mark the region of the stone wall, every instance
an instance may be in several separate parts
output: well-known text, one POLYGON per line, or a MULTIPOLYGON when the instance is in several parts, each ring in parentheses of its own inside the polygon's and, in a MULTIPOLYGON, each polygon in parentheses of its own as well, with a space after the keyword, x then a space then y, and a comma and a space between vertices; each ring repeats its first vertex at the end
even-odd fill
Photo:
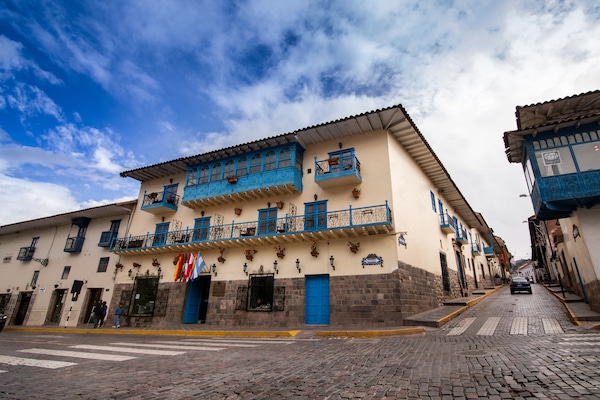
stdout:
MULTIPOLYGON (((397 270, 389 274, 346 276, 330 276, 330 326, 371 327, 402 326, 405 318, 424 311, 442 306, 445 301, 470 294, 475 288, 474 279, 468 278, 468 289, 461 289, 457 273, 449 269, 450 292, 444 291, 441 276, 407 264, 399 263, 397 270)), ((277 278, 275 282, 275 290, 285 294, 282 310, 275 310, 268 312, 240 310, 236 309, 237 305, 238 288, 248 286, 248 280, 211 282, 206 321, 206 326, 216 327, 281 328, 303 328, 305 319, 305 278, 277 278)), ((142 328, 168 329, 182 326, 186 295, 188 285, 180 282, 161 282, 153 317, 125 317, 121 325, 142 328)), ((114 308, 122 301, 128 309, 133 284, 117 284, 114 289, 110 312, 106 323, 112 325, 114 321, 114 308)))
POLYGON ((596 312, 600 312, 600 280, 596 280, 592 282, 585 285, 585 288, 590 308, 596 312))

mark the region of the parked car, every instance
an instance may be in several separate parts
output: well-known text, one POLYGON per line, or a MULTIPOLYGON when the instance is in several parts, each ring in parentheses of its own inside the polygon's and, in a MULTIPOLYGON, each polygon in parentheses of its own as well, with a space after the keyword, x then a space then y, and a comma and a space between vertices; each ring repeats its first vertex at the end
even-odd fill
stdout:
POLYGON ((532 290, 531 286, 529 282, 526 278, 518 276, 517 277, 513 277, 510 284, 510 288, 511 294, 515 294, 517 292, 527 292, 532 295, 532 290))

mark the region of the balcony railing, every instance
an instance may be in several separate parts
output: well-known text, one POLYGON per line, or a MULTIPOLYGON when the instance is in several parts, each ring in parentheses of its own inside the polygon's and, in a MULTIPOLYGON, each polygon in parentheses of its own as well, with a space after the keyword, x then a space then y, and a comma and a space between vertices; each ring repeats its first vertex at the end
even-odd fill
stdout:
POLYGON ((320 240, 328 238, 339 238, 369 235, 385 234, 393 232, 391 212, 387 203, 380 205, 348 209, 317 214, 297 216, 288 216, 276 219, 226 224, 197 229, 191 229, 172 231, 166 233, 131 236, 115 239, 111 251, 116 252, 125 252, 151 249, 155 252, 177 251, 176 249, 194 250, 210 248, 274 244, 285 241, 290 242, 295 241, 320 240))
POLYGON ((320 187, 325 188, 350 184, 357 184, 362 182, 360 161, 353 155, 348 154, 333 158, 322 160, 317 160, 315 156, 315 181, 320 187))
POLYGON ((143 200, 141 207, 141 210, 147 211, 153 213, 159 213, 167 211, 177 211, 178 206, 179 202, 179 197, 177 194, 170 192, 153 192, 147 193, 145 192, 143 200))
POLYGON ((68 237, 65 246, 64 251, 67 252, 81 252, 83 244, 85 237, 81 236, 75 236, 73 237, 68 237))
POLYGON ((471 251, 472 255, 480 255, 481 253, 481 247, 480 243, 474 242, 476 243, 471 243, 471 251))
POLYGON ((442 231, 446 233, 454 233, 456 230, 455 222, 453 218, 447 213, 443 213, 445 214, 440 214, 440 226, 442 231))
POLYGON ((118 232, 116 231, 105 231, 101 233, 101 237, 98 244, 99 247, 110 247, 113 239, 117 238, 118 232))
POLYGON ((462 244, 468 244, 469 241, 468 240, 467 232, 464 228, 460 227, 458 227, 458 229, 456 231, 456 241, 462 244))
POLYGON ((36 248, 34 247, 28 246, 30 247, 21 247, 17 256, 17 260, 24 261, 28 261, 32 260, 34 253, 36 248))

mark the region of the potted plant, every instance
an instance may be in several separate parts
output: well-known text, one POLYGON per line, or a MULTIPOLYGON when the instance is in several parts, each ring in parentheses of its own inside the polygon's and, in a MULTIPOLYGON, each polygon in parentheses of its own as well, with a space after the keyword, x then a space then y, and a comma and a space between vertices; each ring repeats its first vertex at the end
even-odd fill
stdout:
POLYGON ((247 260, 252 261, 253 259, 253 255, 258 251, 254 249, 248 249, 244 251, 247 260))
POLYGON ((316 242, 313 242, 311 245, 311 255, 314 257, 318 257, 319 253, 317 250, 316 242))
POLYGON ((115 265, 116 270, 117 269, 121 269, 123 268, 123 264, 119 262, 118 261, 115 265))
POLYGON ((227 181, 231 184, 237 183, 238 179, 237 176, 233 175, 230 175, 226 177, 227 181))
POLYGON ((278 258, 284 258, 285 254, 284 255, 285 248, 284 248, 280 246, 276 246, 274 247, 277 253, 276 253, 278 258))
POLYGON ((242 208, 237 207, 235 208, 234 209, 235 214, 239 216, 240 214, 241 216, 242 208))
POLYGON ((359 198, 361 191, 360 189, 356 188, 355 187, 352 191, 352 194, 354 198, 359 198))
POLYGON ((158 259, 154 258, 152 262, 152 264, 155 268, 156 267, 160 266, 160 262, 159 264, 158 259))
POLYGON ((283 201, 280 201, 276 202, 276 205, 278 209, 282 209, 284 204, 284 202, 283 201))
POLYGON ((225 262, 226 259, 223 257, 225 249, 224 248, 220 248, 219 250, 220 252, 220 256, 218 257, 218 261, 222 263, 225 262))
POLYGON ((354 242, 348 241, 347 244, 350 249, 353 253, 357 253, 358 250, 360 246, 360 242, 354 242))

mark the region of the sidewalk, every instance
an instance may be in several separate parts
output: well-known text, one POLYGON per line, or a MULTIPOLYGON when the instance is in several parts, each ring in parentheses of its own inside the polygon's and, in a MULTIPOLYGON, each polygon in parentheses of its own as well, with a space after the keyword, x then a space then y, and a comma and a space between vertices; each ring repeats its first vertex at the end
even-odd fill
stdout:
MULTIPOLYGON (((123 327, 118 329, 113 329, 109 327, 97 329, 82 327, 47 327, 6 326, 3 330, 10 331, 57 333, 140 335, 192 336, 215 337, 296 338, 327 337, 355 337, 368 338, 388 336, 424 334, 427 329, 438 328, 455 318, 487 297, 505 286, 475 290, 471 296, 447 301, 443 306, 414 315, 403 320, 405 325, 397 328, 347 329, 340 327, 316 326, 307 326, 286 330, 268 330, 239 328, 217 329, 204 325, 181 325, 180 329, 163 330, 157 329, 140 329, 123 327)), ((560 289, 552 285, 537 284, 543 286, 557 297, 565 306, 573 323, 591 329, 600 330, 600 313, 591 310, 588 304, 578 297, 566 292, 564 299, 560 289)))

